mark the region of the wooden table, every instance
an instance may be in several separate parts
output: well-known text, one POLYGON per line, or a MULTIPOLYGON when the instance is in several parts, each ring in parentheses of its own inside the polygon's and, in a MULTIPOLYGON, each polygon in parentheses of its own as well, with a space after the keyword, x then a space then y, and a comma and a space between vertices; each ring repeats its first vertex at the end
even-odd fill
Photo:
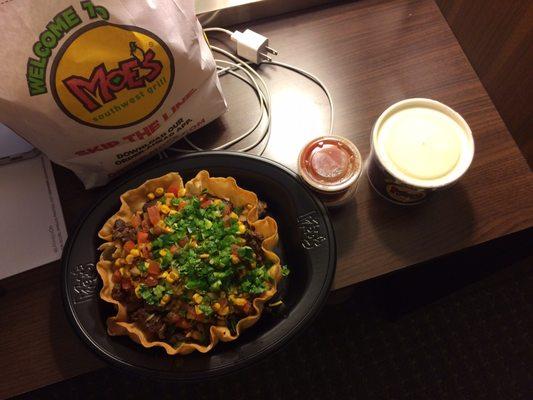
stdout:
MULTIPOLYGON (((270 37, 272 46, 280 52, 278 59, 302 67, 322 78, 332 93, 336 107, 335 133, 352 139, 366 157, 369 152, 369 134, 373 123, 381 112, 393 102, 410 97, 428 97, 444 102, 463 115, 471 127, 476 141, 476 153, 472 167, 461 182, 420 207, 404 208, 389 204, 375 196, 364 177, 354 203, 331 213, 337 237, 338 261, 334 288, 338 289, 529 227, 533 224, 533 177, 513 140, 433 0, 362 0, 279 17, 251 24, 259 32, 270 37)), ((56 262, 2 281, 0 324, 0 397, 5 397, 57 382, 103 366, 79 341, 65 319, 61 303, 59 285, 60 265, 56 262)), ((301 143, 326 132, 328 119, 326 100, 318 88, 297 74, 266 65, 262 70, 269 81, 273 95, 273 135, 266 155, 293 168, 301 143)), ((221 143, 230 135, 250 123, 256 111, 253 94, 240 82, 228 77, 224 84, 230 107, 226 116, 193 137, 201 143, 221 143)), ((57 167, 56 175, 67 224, 71 230, 77 218, 98 196, 101 190, 85 191, 69 171, 57 167)))

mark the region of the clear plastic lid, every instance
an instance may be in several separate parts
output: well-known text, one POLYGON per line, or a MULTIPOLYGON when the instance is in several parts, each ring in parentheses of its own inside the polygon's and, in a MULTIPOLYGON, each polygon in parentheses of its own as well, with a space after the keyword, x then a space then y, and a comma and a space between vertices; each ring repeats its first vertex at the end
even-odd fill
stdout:
POLYGON ((342 137, 336 136, 326 136, 317 138, 306 144, 300 153, 298 163, 299 172, 303 179, 312 187, 320 191, 329 192, 336 192, 344 190, 356 182, 361 173, 362 166, 362 162, 360 154, 356 146, 350 141, 342 137))

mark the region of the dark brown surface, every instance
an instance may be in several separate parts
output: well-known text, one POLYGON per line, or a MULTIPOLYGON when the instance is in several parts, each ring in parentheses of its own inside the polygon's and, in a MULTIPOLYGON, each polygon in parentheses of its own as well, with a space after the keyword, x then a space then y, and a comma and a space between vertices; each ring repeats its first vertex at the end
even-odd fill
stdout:
POLYGON ((451 28, 480 79, 529 163, 533 169, 533 137, 531 129, 533 122, 531 107, 533 100, 533 75, 531 71, 533 64, 533 2, 528 0, 503 1, 499 0, 436 0, 451 28))
POLYGON ((533 379, 533 350, 530 333, 533 329, 533 267, 533 254, 529 246, 532 230, 529 237, 522 232, 425 263, 387 276, 350 287, 352 294, 341 303, 327 305, 312 325, 281 351, 262 362, 236 374, 199 384, 166 384, 136 377, 106 368, 47 387, 17 399, 22 400, 46 399, 51 400, 71 399, 82 400, 150 399, 165 400, 187 399, 246 400, 531 400, 531 383, 533 379))
MULTIPOLYGON (((270 36, 272 45, 280 52, 279 60, 300 66, 321 77, 331 90, 336 106, 335 133, 346 136, 354 141, 365 158, 369 151, 369 133, 374 120, 391 103, 409 97, 430 97, 448 104, 462 114, 471 126, 476 142, 476 155, 471 169, 460 183, 421 207, 401 208, 384 202, 372 193, 364 177, 355 201, 332 214, 337 237, 339 255, 335 288, 340 288, 529 227, 533 222, 533 180, 526 163, 434 2, 430 0, 368 1, 363 0, 251 24, 261 33, 270 36)), ((59 262, 0 282, 5 292, 0 298, 0 345, 1 361, 0 398, 23 392, 73 376, 101 365, 77 340, 65 321, 59 298, 59 262)), ((265 66, 263 70, 270 83, 273 97, 273 136, 266 155, 293 168, 299 148, 305 141, 326 132, 328 115, 324 95, 311 83, 291 72, 265 66)), ((72 228, 77 217, 94 201, 100 190, 85 192, 69 172, 57 168, 57 178, 67 224, 72 228)), ((222 129, 229 136, 226 126, 239 127, 249 124, 254 112, 241 112, 255 100, 250 92, 237 98, 240 82, 224 81, 230 108, 226 116, 195 136, 195 140, 222 129)), ((224 135, 217 134, 210 142, 221 142, 224 135)))

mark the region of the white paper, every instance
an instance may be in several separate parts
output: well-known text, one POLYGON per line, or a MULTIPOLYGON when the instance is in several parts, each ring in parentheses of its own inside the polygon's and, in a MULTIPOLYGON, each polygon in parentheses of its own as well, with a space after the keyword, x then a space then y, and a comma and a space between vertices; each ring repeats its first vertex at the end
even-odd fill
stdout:
POLYGON ((61 254, 67 235, 65 225, 50 161, 43 154, 30 159, 0 166, 0 279, 43 265, 61 258, 61 254))

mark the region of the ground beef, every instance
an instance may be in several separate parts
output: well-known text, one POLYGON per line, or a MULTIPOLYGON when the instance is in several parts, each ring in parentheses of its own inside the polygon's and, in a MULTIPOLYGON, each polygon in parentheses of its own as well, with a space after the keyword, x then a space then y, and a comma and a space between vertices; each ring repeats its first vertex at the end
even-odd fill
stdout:
POLYGON ((181 332, 177 331, 173 334, 172 334, 168 340, 172 345, 177 346, 183 342, 187 342, 191 341, 181 332))
POLYGON ((113 229, 113 240, 120 240, 124 243, 130 240, 135 240, 137 232, 136 229, 129 225, 121 219, 116 219, 113 229))
POLYGON ((257 256, 257 260, 258 262, 262 262, 263 258, 263 251, 261 246, 262 240, 258 235, 251 231, 247 231, 245 235, 244 236, 245 241, 246 239, 246 244, 251 247, 256 254, 257 256))
POLYGON ((141 326, 145 332, 149 334, 149 336, 154 337, 160 339, 166 339, 166 326, 163 320, 162 316, 148 311, 142 306, 130 315, 131 320, 141 326))
POLYGON ((121 289, 120 286, 115 286, 112 290, 112 298, 120 302, 126 306, 128 312, 132 312, 138 309, 142 305, 142 301, 136 297, 135 293, 131 291, 126 291, 121 289))
POLYGON ((144 204, 142 210, 144 211, 142 212, 147 212, 147 209, 152 206, 157 205, 157 199, 155 199, 150 201, 149 201, 144 204))

